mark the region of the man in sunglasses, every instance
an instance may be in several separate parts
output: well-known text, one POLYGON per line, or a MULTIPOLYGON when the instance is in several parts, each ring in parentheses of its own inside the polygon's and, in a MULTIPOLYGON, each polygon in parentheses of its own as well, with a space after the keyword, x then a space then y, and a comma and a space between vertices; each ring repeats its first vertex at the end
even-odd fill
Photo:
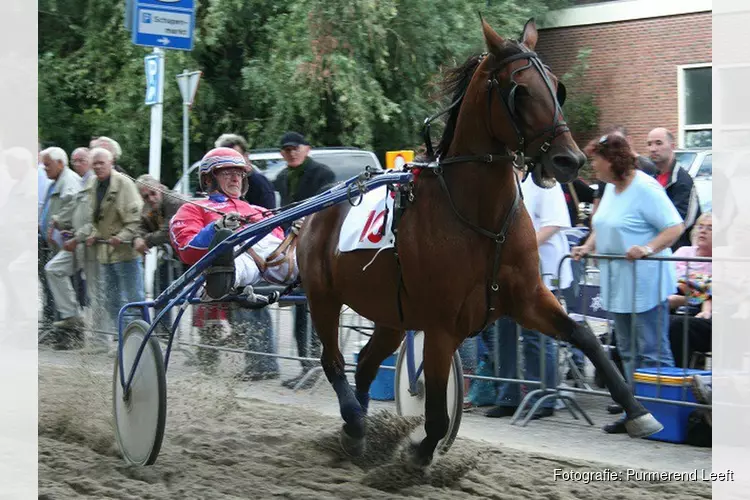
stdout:
MULTIPOLYGON (((263 207, 249 204, 241 198, 249 189, 248 175, 261 175, 254 173, 244 155, 235 149, 227 147, 217 147, 208 152, 200 162, 199 175, 201 190, 208 193, 208 199, 183 204, 169 223, 171 242, 181 260, 188 265, 193 265, 223 241, 248 223, 259 221, 273 215, 263 207)), ((205 292, 208 298, 218 300, 231 293, 232 289, 241 290, 238 301, 239 305, 249 308, 259 308, 269 303, 268 297, 254 293, 252 287, 265 278, 278 282, 296 279, 297 272, 294 259, 287 259, 279 266, 267 266, 265 261, 279 246, 285 237, 282 229, 278 227, 263 237, 247 252, 240 254, 235 260, 232 247, 216 257, 206 273, 205 292)), ((222 333, 222 322, 227 319, 227 309, 224 305, 210 304, 197 307, 193 321, 204 343, 214 343, 222 333)), ((215 373, 219 360, 217 351, 201 348, 197 354, 203 370, 208 373, 215 373)), ((278 375, 278 368, 274 360, 271 366, 265 366, 258 378, 268 378, 278 375)), ((257 366, 249 365, 247 369, 254 370, 257 366)))

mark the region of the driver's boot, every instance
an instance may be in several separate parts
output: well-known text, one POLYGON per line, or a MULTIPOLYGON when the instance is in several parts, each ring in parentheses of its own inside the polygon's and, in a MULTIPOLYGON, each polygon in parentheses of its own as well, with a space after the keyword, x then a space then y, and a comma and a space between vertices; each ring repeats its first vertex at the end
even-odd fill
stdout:
MULTIPOLYGON (((230 293, 234 284, 235 276, 235 267, 233 249, 230 247, 224 252, 216 256, 211 266, 206 270, 205 291, 210 298, 216 300, 220 299, 230 293)), ((225 239, 232 235, 232 231, 228 229, 218 229, 209 246, 209 252, 220 244, 225 239)))

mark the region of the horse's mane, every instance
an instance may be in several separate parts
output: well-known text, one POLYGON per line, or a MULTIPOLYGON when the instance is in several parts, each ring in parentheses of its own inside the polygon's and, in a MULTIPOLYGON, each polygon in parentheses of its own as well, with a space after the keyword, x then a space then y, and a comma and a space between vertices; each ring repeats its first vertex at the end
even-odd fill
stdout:
MULTIPOLYGON (((451 96, 451 104, 460 98, 463 100, 462 96, 466 91, 479 65, 487 55, 487 53, 471 55, 463 64, 447 71, 441 85, 440 97, 451 96)), ((450 111, 446 120, 443 134, 435 150, 435 158, 429 158, 428 161, 432 161, 446 153, 450 148, 454 135, 461 104, 459 101, 450 111)), ((516 43, 508 43, 502 49, 502 57, 507 57, 514 49, 518 50, 516 43), (504 54, 507 50, 508 54, 504 54)))

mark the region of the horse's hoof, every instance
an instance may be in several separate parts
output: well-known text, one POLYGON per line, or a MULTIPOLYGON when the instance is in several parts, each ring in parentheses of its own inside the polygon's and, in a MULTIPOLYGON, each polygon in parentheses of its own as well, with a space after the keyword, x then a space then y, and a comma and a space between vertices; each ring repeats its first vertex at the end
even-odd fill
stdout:
POLYGON ((340 446, 347 455, 351 457, 358 457, 364 454, 366 442, 364 437, 359 438, 351 436, 347 433, 344 427, 342 427, 339 437, 340 446))
POLYGON ((663 430, 663 425, 650 413, 648 413, 632 419, 628 419, 625 423, 626 430, 631 438, 644 438, 650 436, 663 430))
POLYGON ((409 446, 408 461, 409 465, 415 468, 423 469, 430 465, 433 459, 432 455, 427 456, 423 456, 420 452, 420 447, 419 443, 411 442, 409 446))

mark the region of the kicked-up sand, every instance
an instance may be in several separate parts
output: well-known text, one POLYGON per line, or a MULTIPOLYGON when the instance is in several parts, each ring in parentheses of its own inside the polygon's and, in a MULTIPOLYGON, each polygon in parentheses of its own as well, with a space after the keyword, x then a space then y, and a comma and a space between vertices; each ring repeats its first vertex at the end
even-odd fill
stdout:
POLYGON ((424 470, 410 467, 405 452, 408 436, 422 422, 381 411, 369 416, 366 453, 355 460, 346 456, 339 447, 338 434, 342 421, 304 407, 235 398, 231 382, 210 384, 199 378, 175 377, 167 380, 167 424, 161 452, 155 464, 147 467, 128 466, 119 455, 113 427, 112 408, 112 377, 80 356, 80 361, 63 366, 39 364, 39 499, 95 498, 137 499, 254 499, 277 498, 304 499, 416 498, 445 499, 572 499, 587 500, 674 499, 711 498, 711 483, 701 482, 614 480, 585 481, 584 472, 606 472, 608 465, 505 449, 459 437, 446 455, 437 455, 432 465, 424 470), (576 481, 555 477, 555 469, 582 474, 576 481))

